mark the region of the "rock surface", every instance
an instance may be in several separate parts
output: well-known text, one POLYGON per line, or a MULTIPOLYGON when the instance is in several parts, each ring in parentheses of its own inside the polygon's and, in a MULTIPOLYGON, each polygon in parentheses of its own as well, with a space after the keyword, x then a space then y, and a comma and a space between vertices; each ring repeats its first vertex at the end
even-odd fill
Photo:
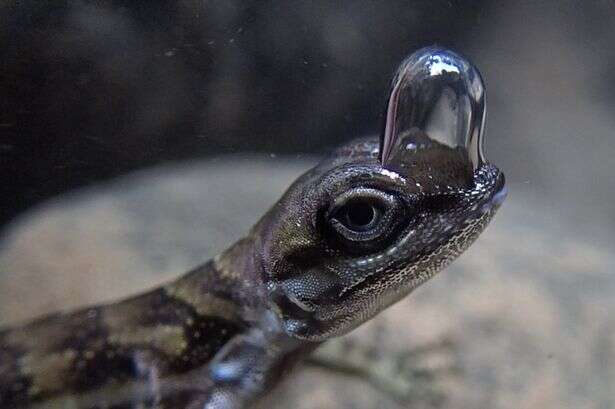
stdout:
MULTIPOLYGON (((610 231, 590 230, 574 224, 521 186, 511 186, 511 195, 491 225, 472 248, 444 272, 369 323, 318 352, 322 356, 366 359, 371 368, 385 368, 380 381, 404 384, 405 380, 396 371, 386 373, 387 363, 409 356, 411 369, 408 402, 400 402, 368 382, 315 367, 302 368, 267 400, 262 407, 291 408, 387 408, 410 407, 481 408, 615 408, 615 317, 615 268, 610 231)), ((0 323, 17 322, 45 312, 113 299, 140 291, 177 275, 214 255, 246 231, 294 178, 314 161, 293 158, 233 157, 156 169, 125 177, 107 185, 76 192, 40 206, 11 225, 0 244, 0 323)))

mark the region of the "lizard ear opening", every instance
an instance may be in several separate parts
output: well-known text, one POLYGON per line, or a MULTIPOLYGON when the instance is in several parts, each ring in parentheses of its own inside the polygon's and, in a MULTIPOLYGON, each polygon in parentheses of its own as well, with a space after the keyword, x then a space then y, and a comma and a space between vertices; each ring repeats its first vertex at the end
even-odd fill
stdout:
POLYGON ((400 165, 405 156, 423 145, 435 143, 464 151, 475 170, 484 162, 482 150, 486 103, 484 85, 479 71, 465 58, 449 50, 438 47, 428 47, 415 52, 401 64, 393 80, 388 102, 384 129, 381 136, 380 159, 383 166, 392 165, 400 165))

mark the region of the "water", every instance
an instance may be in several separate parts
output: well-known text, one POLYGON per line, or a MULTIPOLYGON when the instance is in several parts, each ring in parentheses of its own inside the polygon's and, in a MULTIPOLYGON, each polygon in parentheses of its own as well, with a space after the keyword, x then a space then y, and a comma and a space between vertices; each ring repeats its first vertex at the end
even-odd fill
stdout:
MULTIPOLYGON (((607 2, 542 1, 508 5, 477 1, 470 7, 443 0, 410 5, 403 1, 332 3, 312 7, 298 3, 209 2, 66 3, 24 4, 0 8, 3 68, 0 77, 0 216, 4 227, 0 258, 0 315, 4 323, 20 321, 39 314, 128 295, 173 277, 214 254, 242 233, 308 163, 298 160, 298 153, 322 153, 350 138, 381 133, 384 127, 389 80, 400 60, 413 50, 438 44, 460 51, 426 62, 415 56, 398 78, 408 87, 398 87, 398 110, 391 116, 385 161, 395 169, 396 154, 433 140, 458 149, 473 166, 481 160, 487 130, 486 157, 505 170, 512 193, 486 235, 455 266, 345 342, 367 346, 379 356, 450 338, 457 347, 451 354, 437 351, 421 364, 432 367, 453 362, 462 368, 462 377, 446 378, 440 391, 451 400, 444 407, 540 408, 545 407, 613 407, 612 386, 615 382, 615 325, 612 318, 614 213, 612 159, 615 155, 613 81, 613 5, 607 2), (489 92, 489 120, 485 129, 483 92, 470 85, 481 79, 467 63, 468 59, 479 67, 489 92), (417 75, 434 75, 434 87, 413 87, 417 75), (225 154, 257 153, 243 162, 225 154)), ((390 398, 359 381, 309 369, 273 402, 297 402, 297 407, 399 407, 390 398)))

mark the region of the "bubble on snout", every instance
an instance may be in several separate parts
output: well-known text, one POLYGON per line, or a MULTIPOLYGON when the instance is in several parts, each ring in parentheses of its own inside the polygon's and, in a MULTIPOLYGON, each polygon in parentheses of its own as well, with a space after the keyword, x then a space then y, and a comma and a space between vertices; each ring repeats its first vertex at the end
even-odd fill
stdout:
POLYGON ((482 149, 486 102, 484 85, 480 73, 467 59, 452 51, 438 47, 430 47, 419 50, 406 59, 400 66, 393 80, 387 108, 385 125, 381 139, 380 158, 383 165, 396 165, 414 151, 430 146, 450 148, 463 153, 474 169, 478 168, 484 161, 482 149))

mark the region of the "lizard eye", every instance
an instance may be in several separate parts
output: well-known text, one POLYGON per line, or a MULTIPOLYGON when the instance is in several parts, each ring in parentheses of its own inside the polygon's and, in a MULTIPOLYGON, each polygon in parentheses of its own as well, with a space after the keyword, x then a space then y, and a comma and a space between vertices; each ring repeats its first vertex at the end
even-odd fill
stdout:
POLYGON ((388 239, 395 230, 403 216, 403 207, 399 200, 393 195, 376 189, 368 188, 356 188, 342 194, 336 199, 327 213, 328 222, 335 241, 340 242, 348 249, 360 251, 371 250, 388 239))
POLYGON ((351 230, 359 232, 367 231, 376 224, 381 216, 381 209, 369 201, 361 200, 355 200, 348 203, 340 209, 340 215, 343 222, 344 226, 351 230))

